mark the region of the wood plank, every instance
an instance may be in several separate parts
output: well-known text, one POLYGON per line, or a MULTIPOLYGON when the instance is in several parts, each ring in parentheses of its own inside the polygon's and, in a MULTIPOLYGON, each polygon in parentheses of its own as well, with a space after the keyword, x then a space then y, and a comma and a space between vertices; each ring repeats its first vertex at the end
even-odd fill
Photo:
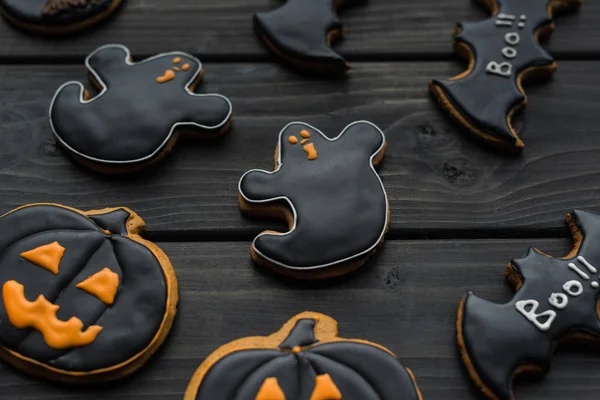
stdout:
MULTIPOLYGON (((405 242, 393 241, 385 244, 376 262, 354 275, 332 282, 306 286, 283 281, 252 266, 248 253, 249 243, 165 243, 161 245, 173 262, 179 278, 181 300, 175 326, 164 347, 146 368, 127 381, 91 390, 57 387, 30 379, 0 363, 0 397, 14 399, 133 399, 180 400, 190 377, 205 357, 222 344, 240 337, 273 333, 289 317, 306 310, 326 313, 339 320, 341 336, 367 339, 388 347, 414 372, 425 399, 464 400, 478 398, 461 366, 455 343, 455 318, 457 305, 464 292, 471 290, 491 301, 502 302, 511 299, 512 291, 502 276, 507 260, 522 256, 530 245, 534 245, 555 256, 565 255, 571 246, 568 239, 536 240, 418 241, 405 242)), ((516 384, 516 397, 521 400, 597 399, 600 376, 600 358, 597 352, 570 348, 559 352, 554 358, 551 371, 544 380, 516 384)))
POLYGON ((357 63, 353 78, 347 81, 322 81, 299 77, 276 65, 264 64, 207 64, 204 91, 222 93, 230 97, 234 106, 234 127, 229 135, 212 143, 181 142, 166 161, 141 175, 112 178, 95 174, 77 166, 54 144, 47 120, 47 109, 53 93, 60 84, 68 80, 85 78, 82 66, 0 66, 0 211, 5 212, 27 202, 57 202, 84 209, 102 208, 111 205, 127 205, 142 214, 156 238, 166 231, 178 231, 179 236, 169 236, 169 240, 190 238, 216 240, 249 239, 266 227, 284 229, 281 223, 245 218, 240 215, 237 200, 237 182, 244 172, 253 168, 271 169, 278 131, 290 121, 303 120, 320 128, 330 135, 337 135, 349 122, 367 118, 384 129, 388 140, 386 155, 380 171, 389 196, 392 213, 391 237, 490 237, 518 235, 568 235, 562 221, 564 214, 575 207, 600 211, 600 113, 600 62, 562 62, 554 79, 544 84, 528 87, 530 102, 521 121, 526 149, 521 157, 513 157, 487 151, 460 132, 438 109, 428 95, 427 83, 430 78, 451 76, 461 68, 453 62, 433 63, 357 63))
MULTIPOLYGON (((96 47, 109 43, 121 43, 130 46, 134 54, 146 55, 175 50, 192 52, 206 58, 244 60, 270 59, 268 54, 255 38, 252 26, 252 15, 257 12, 275 9, 280 3, 276 0, 170 0, 130 1, 116 18, 98 29, 70 39, 50 40, 27 36, 0 21, 0 58, 81 59, 96 47)), ((364 5, 349 7, 340 14, 349 31, 337 49, 351 60, 370 58, 375 60, 404 58, 435 57, 449 57, 451 53, 451 40, 456 21, 480 20, 487 17, 487 12, 470 0, 425 0, 414 2, 391 0, 373 0, 364 5)), ((593 0, 586 0, 580 12, 559 18, 557 31, 547 48, 558 57, 573 57, 577 55, 600 56, 600 34, 597 27, 600 22, 600 4, 593 0)))

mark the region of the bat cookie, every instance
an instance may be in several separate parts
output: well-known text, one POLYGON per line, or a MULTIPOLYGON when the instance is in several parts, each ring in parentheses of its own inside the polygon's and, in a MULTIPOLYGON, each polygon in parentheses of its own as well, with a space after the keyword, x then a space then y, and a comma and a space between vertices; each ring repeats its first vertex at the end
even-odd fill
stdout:
POLYGON ((123 0, 0 0, 0 13, 10 22, 18 27, 31 32, 47 35, 72 33, 92 26, 110 16, 121 4, 123 0))
POLYGON ((458 24, 454 44, 455 52, 469 61, 468 70, 448 80, 432 80, 429 85, 430 90, 442 109, 446 112, 467 132, 498 148, 518 152, 525 146, 512 125, 512 118, 517 111, 525 106, 527 100, 521 82, 530 77, 550 77, 557 67, 553 59, 541 46, 538 41, 550 35, 555 27, 552 18, 554 13, 579 6, 582 0, 476 0, 492 12, 493 17, 483 21, 458 24))
POLYGON ((574 237, 573 251, 564 258, 559 259, 548 256, 535 249, 531 249, 525 258, 511 261, 506 271, 506 278, 517 290, 512 300, 504 304, 494 304, 469 293, 463 299, 459 307, 457 322, 458 340, 461 356, 473 381, 488 398, 496 400, 509 400, 514 398, 512 391, 512 381, 515 376, 526 373, 545 374, 549 369, 554 349, 559 342, 572 341, 594 341, 600 344, 600 303, 598 298, 600 293, 600 214, 577 210, 565 217, 574 237))
POLYGON ((341 56, 330 48, 331 44, 343 35, 343 26, 336 14, 336 10, 346 0, 288 0, 284 5, 273 11, 254 14, 254 27, 258 36, 268 49, 284 61, 301 70, 341 74, 347 71, 350 67, 349 63, 341 56))
POLYGON ((225 133, 230 127, 232 108, 228 99, 218 94, 194 94, 194 88, 200 83, 204 69, 198 59, 185 53, 177 52, 161 54, 137 63, 132 63, 129 49, 120 45, 107 45, 98 49, 86 58, 86 65, 92 84, 101 92, 92 99, 80 82, 69 82, 61 86, 55 95, 50 108, 50 123, 56 139, 77 162, 96 171, 111 173, 128 172, 140 170, 160 160, 172 149, 181 134, 200 138, 210 138, 225 133))
POLYGON ((385 138, 380 129, 365 120, 350 124, 337 138, 330 139, 314 127, 304 123, 296 122, 288 124, 280 133, 275 153, 275 171, 252 170, 243 175, 239 183, 239 199, 241 210, 250 215, 283 217, 288 223, 290 230, 286 233, 267 231, 256 237, 251 246, 251 256, 257 262, 285 275, 300 279, 318 279, 338 276, 360 267, 383 241, 389 222, 389 211, 386 193, 382 183, 374 168, 383 158, 386 145, 385 138))
POLYGON ((325 315, 311 312, 304 312, 291 319, 277 332, 269 336, 243 338, 222 346, 209 356, 196 371, 185 393, 184 400, 423 400, 411 371, 402 366, 394 354, 380 345, 362 340, 338 338, 337 321, 325 315))
POLYGON ((55 204, 32 204, 15 209, 0 218, 0 285, 2 293, 0 304, 0 358, 26 373, 55 381, 73 383, 95 383, 125 377, 140 368, 165 340, 174 320, 178 298, 177 280, 171 262, 158 246, 141 238, 139 234, 144 227, 143 219, 125 207, 85 212, 55 204))

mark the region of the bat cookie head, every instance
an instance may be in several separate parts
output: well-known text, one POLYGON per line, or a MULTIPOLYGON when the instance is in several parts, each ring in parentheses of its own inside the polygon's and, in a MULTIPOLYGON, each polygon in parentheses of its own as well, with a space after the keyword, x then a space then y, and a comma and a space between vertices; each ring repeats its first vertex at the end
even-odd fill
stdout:
POLYGON ((181 52, 166 53, 133 64, 128 48, 118 45, 107 45, 93 52, 85 61, 92 82, 101 92, 91 99, 80 82, 67 82, 57 92, 50 107, 50 122, 57 141, 78 161, 90 168, 104 172, 121 172, 141 169, 157 161, 173 147, 180 134, 187 134, 202 138, 213 137, 224 132, 230 127, 231 105, 228 99, 220 95, 192 93, 203 76, 202 64, 195 57, 181 52))
POLYGON ((136 214, 125 208, 118 208, 86 213, 56 205, 42 204, 22 207, 0 218, 0 228, 5 232, 0 240, 0 357, 16 367, 35 375, 68 382, 83 382, 113 379, 129 374, 139 367, 161 344, 169 330, 173 320, 177 298, 177 285, 172 268, 166 257, 159 248, 137 236, 144 223, 136 214))
POLYGON ((504 304, 491 303, 470 293, 464 297, 459 308, 457 324, 459 345, 462 357, 473 380, 489 398, 506 400, 513 399, 512 382, 514 376, 526 372, 545 373, 549 368, 554 349, 559 342, 584 338, 595 340, 600 339, 600 224, 600 214, 577 210, 566 217, 575 240, 573 251, 565 258, 553 258, 531 248, 525 258, 511 261, 505 275, 517 290, 512 300, 504 304))
POLYGON ((287 220, 291 229, 288 233, 264 232, 254 240, 251 251, 255 260, 280 272, 300 278, 313 279, 318 277, 339 275, 360 266, 382 241, 387 228, 388 214, 387 197, 381 181, 373 167, 381 161, 385 148, 384 134, 373 124, 362 121, 351 124, 336 138, 330 139, 314 127, 303 123, 291 123, 281 131, 277 147, 275 171, 251 170, 242 177, 239 184, 240 204, 244 212, 269 215, 279 211, 287 220))
POLYGON ((184 400, 367 400, 422 400, 411 372, 403 366, 391 352, 380 345, 362 340, 338 338, 336 321, 326 315, 305 311, 290 320, 278 332, 266 337, 251 337, 238 340, 223 346, 208 357, 195 373, 185 394, 184 400))

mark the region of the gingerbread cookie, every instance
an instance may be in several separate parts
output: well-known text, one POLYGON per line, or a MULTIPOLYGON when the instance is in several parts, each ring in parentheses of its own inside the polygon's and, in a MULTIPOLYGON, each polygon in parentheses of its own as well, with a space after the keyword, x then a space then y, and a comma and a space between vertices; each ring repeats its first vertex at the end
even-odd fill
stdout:
POLYGON ((167 257, 158 246, 141 238, 138 233, 144 228, 144 221, 131 210, 123 207, 85 212, 54 204, 31 204, 14 210, 0 218, 0 285, 2 292, 0 307, 0 358, 26 373, 62 382, 87 383, 116 379, 132 373, 143 365, 165 340, 175 317, 178 292, 174 271, 167 257))
POLYGON ((92 82, 101 92, 92 99, 80 82, 68 82, 59 88, 50 106, 50 123, 57 140, 80 164, 101 172, 126 172, 139 170, 158 161, 172 149, 181 133, 200 138, 209 138, 225 133, 230 127, 232 108, 228 99, 218 94, 196 94, 192 91, 200 83, 204 69, 198 59, 185 53, 177 52, 161 54, 137 63, 132 63, 129 49, 120 45, 108 45, 95 50, 86 60, 86 66, 92 82))
POLYGON ((347 71, 350 67, 349 63, 341 56, 330 48, 331 44, 342 36, 344 31, 343 26, 336 14, 337 9, 345 0, 288 0, 282 7, 270 12, 254 14, 254 25, 257 35, 269 50, 281 59, 296 68, 303 70, 341 74, 347 71))
POLYGON ((219 348, 206 359, 195 373, 187 389, 184 400, 377 400, 421 400, 422 398, 411 371, 401 365, 393 353, 380 345, 362 340, 338 338, 337 321, 325 315, 311 312, 304 312, 289 320, 278 332, 266 337, 250 337, 237 340, 219 348))
POLYGON ((330 139, 314 127, 297 121, 288 125, 281 131, 275 154, 275 171, 251 170, 242 177, 239 183, 239 200, 242 211, 251 215, 278 216, 286 219, 290 230, 286 233, 267 231, 260 234, 252 243, 251 254, 255 261, 283 274, 301 279, 316 279, 337 276, 360 267, 383 241, 389 223, 389 213, 386 193, 382 183, 374 168, 383 159, 386 143, 382 131, 370 122, 360 121, 350 125, 336 138, 330 139))
POLYGON ((0 13, 10 22, 16 26, 31 32, 47 35, 72 33, 92 26, 103 20, 116 11, 122 2, 121 0, 0 0, 0 13))
POLYGON ((574 247, 569 255, 561 259, 552 258, 532 248, 525 258, 511 261, 506 271, 507 278, 517 291, 512 300, 504 304, 491 303, 470 293, 464 297, 459 307, 457 323, 458 341, 462 358, 473 380, 489 399, 513 399, 512 382, 514 376, 524 373, 545 373, 549 368, 554 349, 560 341, 600 340, 600 303, 598 298, 600 293, 600 214, 584 211, 575 211, 566 218, 574 238, 574 247))
POLYGON ((539 45, 538 40, 550 35, 554 28, 552 16, 556 12, 576 7, 580 4, 582 0, 476 0, 492 12, 493 17, 479 22, 458 24, 454 45, 456 53, 468 60, 469 64, 468 70, 448 80, 434 80, 430 82, 430 90, 442 108, 466 131, 497 147, 513 151, 521 151, 524 145, 512 125, 513 114, 527 103, 521 82, 530 77, 548 77, 557 69, 553 58, 539 45))

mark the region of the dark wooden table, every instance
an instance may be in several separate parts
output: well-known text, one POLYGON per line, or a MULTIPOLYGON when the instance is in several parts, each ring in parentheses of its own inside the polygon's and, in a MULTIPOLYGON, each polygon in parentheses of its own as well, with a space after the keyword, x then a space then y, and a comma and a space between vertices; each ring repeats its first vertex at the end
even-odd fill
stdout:
MULTIPOLYGON (((478 399, 462 367, 455 346, 455 314, 460 297, 469 289, 492 301, 503 302, 513 295, 502 275, 507 262, 535 246, 556 257, 568 253, 571 239, 563 224, 563 214, 574 208, 600 209, 600 1, 586 0, 580 12, 559 18, 556 32, 546 46, 557 59, 560 68, 551 82, 526 86, 530 104, 517 123, 527 147, 520 157, 509 157, 484 150, 468 138, 440 113, 426 91, 429 78, 452 76, 464 67, 452 57, 451 38, 455 21, 483 19, 488 14, 468 0, 378 0, 345 10, 341 16, 350 32, 337 48, 354 66, 347 81, 327 81, 301 77, 274 63, 252 34, 252 13, 276 7, 277 2, 266 0, 130 0, 118 17, 96 30, 71 39, 48 40, 27 36, 0 21, 0 213, 33 202, 55 202, 83 209, 125 205, 137 211, 148 223, 147 238, 156 241, 169 255, 178 273, 181 300, 175 326, 166 344, 145 368, 126 381, 91 389, 59 387, 29 378, 0 363, 0 399, 141 399, 180 400, 193 371, 217 346, 244 336, 271 334, 292 315, 305 310, 324 312, 339 320, 342 336, 364 338, 389 347, 414 372, 425 399, 478 399), (282 223, 247 219, 240 214, 237 202, 237 179, 250 168, 272 168, 272 156, 278 131, 291 120, 303 120, 334 136, 347 124, 358 119, 369 119, 385 130, 389 145, 380 172, 391 201, 392 227, 383 249, 372 263, 354 275, 332 282, 304 285, 282 280, 254 267, 249 256, 250 240, 264 228, 286 229, 282 223), (46 114, 53 92, 66 80, 85 80, 83 58, 97 46, 109 43, 129 45, 136 59, 164 51, 181 50, 196 54, 206 65, 205 83, 199 91, 223 93, 234 105, 234 128, 228 136, 209 145, 190 142, 177 146, 172 157, 141 176, 110 178, 88 172, 72 163, 53 141, 46 114)), ((516 386, 516 399, 598 399, 600 391, 600 352, 571 347, 559 348, 550 373, 542 380, 519 382, 516 386)))

